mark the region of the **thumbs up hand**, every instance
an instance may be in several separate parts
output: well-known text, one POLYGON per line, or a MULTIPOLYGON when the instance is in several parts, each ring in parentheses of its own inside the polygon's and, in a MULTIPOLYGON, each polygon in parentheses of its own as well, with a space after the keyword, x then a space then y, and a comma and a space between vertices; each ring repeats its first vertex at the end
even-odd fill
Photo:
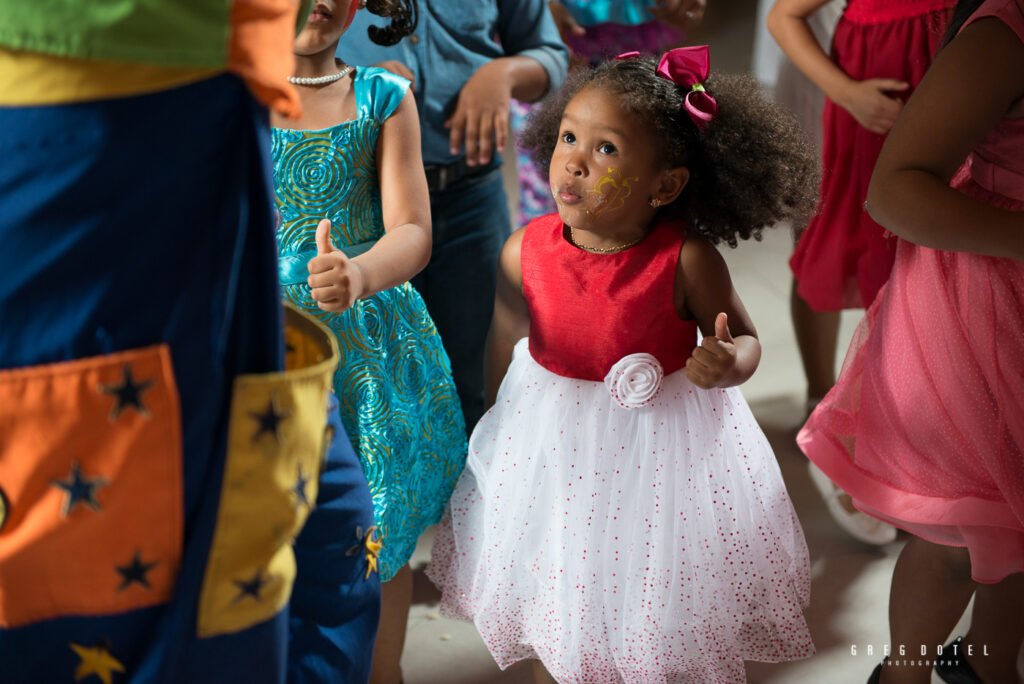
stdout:
POLYGON ((728 315, 720 312, 715 319, 715 335, 704 337, 700 346, 696 347, 684 367, 685 376, 696 386, 705 389, 729 385, 728 381, 735 371, 737 363, 737 348, 728 326, 728 315))
POLYGON ((315 237, 318 255, 309 261, 308 266, 310 276, 307 280, 313 298, 322 310, 330 312, 342 312, 348 309, 363 295, 365 279, 361 267, 335 247, 331 239, 331 222, 327 219, 323 219, 318 224, 315 237))

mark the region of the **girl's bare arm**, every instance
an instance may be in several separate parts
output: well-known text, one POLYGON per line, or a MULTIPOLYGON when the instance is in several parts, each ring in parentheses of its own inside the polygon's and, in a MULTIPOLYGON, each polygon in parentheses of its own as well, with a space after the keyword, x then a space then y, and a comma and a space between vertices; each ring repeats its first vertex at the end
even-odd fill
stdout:
POLYGON ((949 180, 977 144, 1006 115, 1024 116, 1024 45, 1011 29, 995 18, 983 18, 970 25, 942 51, 916 91, 882 149, 868 190, 867 203, 872 218, 901 237, 926 247, 1024 259, 1024 212, 1011 212, 974 200, 948 187, 949 180))
POLYGON ((520 255, 522 237, 525 229, 521 228, 513 233, 505 243, 499 258, 496 295, 493 316, 487 339, 485 351, 485 409, 494 404, 499 386, 511 362, 515 343, 529 333, 529 314, 522 290, 522 275, 520 255))

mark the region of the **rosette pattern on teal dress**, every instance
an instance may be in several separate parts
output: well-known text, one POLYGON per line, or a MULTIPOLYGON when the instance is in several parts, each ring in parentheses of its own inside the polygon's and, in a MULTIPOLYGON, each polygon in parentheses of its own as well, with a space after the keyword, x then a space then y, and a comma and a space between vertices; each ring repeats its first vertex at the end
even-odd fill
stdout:
POLYGON ((447 354, 419 293, 408 282, 359 301, 349 310, 339 314, 322 311, 312 299, 306 282, 308 261, 315 255, 315 228, 323 217, 331 219, 333 244, 352 255, 366 251, 384 232, 375 150, 382 124, 398 106, 408 87, 409 82, 378 68, 360 68, 353 79, 358 118, 323 130, 309 131, 273 129, 272 147, 276 198, 281 221, 277 231, 283 297, 322 320, 337 335, 342 357, 334 382, 344 428, 357 448, 372 493, 376 522, 383 544, 379 560, 381 578, 388 581, 408 560, 423 529, 438 521, 462 469, 466 454, 466 433, 447 354))

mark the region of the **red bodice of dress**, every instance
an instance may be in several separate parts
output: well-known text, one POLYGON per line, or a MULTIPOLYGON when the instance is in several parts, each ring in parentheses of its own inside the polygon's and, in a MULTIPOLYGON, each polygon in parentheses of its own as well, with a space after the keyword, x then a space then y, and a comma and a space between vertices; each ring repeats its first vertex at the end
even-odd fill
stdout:
POLYGON ((556 213, 533 220, 525 229, 521 249, 523 289, 531 317, 529 340, 530 354, 541 366, 559 375, 601 382, 613 364, 626 355, 643 352, 651 354, 659 360, 666 375, 682 368, 696 344, 697 322, 680 320, 674 307, 674 286, 680 250, 685 240, 683 225, 677 222, 660 222, 639 244, 621 252, 609 254, 590 253, 573 245, 565 238, 563 223, 556 213))
POLYGON ((942 18, 932 27, 936 35, 940 36, 944 32, 949 10, 956 4, 956 0, 849 0, 842 16, 845 20, 860 24, 869 24, 885 22, 895 22, 936 12, 943 13, 942 18))

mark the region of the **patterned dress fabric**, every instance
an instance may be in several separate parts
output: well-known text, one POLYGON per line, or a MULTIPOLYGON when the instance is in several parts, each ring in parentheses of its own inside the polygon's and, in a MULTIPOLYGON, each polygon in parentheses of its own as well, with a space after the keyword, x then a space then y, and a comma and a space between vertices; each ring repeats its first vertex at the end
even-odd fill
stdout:
MULTIPOLYGON (((896 240, 886 235, 863 207, 871 174, 885 138, 862 127, 851 114, 826 98, 823 119, 823 172, 819 210, 803 232, 790 262, 800 296, 816 311, 828 311, 869 306, 888 277, 895 257, 896 240)), ((912 86, 897 96, 906 101, 929 67, 944 32, 954 0, 850 0, 834 31, 831 58, 852 79, 889 78, 905 81, 912 86)))
MULTIPOLYGON (((900 241, 891 278, 861 321, 837 384, 816 409, 797 438, 802 450, 840 487, 851 494, 857 508, 933 542, 968 548, 975 581, 996 582, 1010 574, 1024 572, 1024 338, 1024 263, 1010 259, 931 249, 900 241)), ((1024 118, 1004 118, 973 151, 951 182, 958 191, 985 203, 1015 212, 1024 212, 1024 118)), ((998 16, 1024 41, 1024 3, 1020 0, 988 0, 973 17, 998 16)))
POLYGON ((428 574, 443 591, 441 610, 446 615, 473 621, 500 667, 528 658, 539 659, 558 682, 580 684, 695 682, 706 684, 745 681, 743 660, 774 662, 808 657, 814 650, 802 612, 809 600, 810 578, 807 548, 772 451, 737 388, 702 390, 689 383, 680 367, 696 344, 696 324, 679 319, 674 309, 672 285, 684 236, 677 224, 660 224, 641 244, 617 254, 589 254, 567 243, 558 214, 529 223, 522 244, 524 290, 531 315, 530 339, 520 339, 495 404, 472 432, 468 462, 437 535, 428 574), (593 360, 606 367, 597 375, 593 360))
POLYGON ((276 197, 281 220, 277 233, 281 259, 280 270, 284 297, 328 325, 337 336, 343 358, 334 381, 345 429, 356 446, 373 495, 376 520, 383 544, 380 556, 381 579, 388 580, 407 562, 423 529, 437 522, 463 466, 466 449, 465 428, 446 353, 420 295, 407 283, 363 299, 341 314, 319 310, 306 283, 306 264, 316 253, 314 237, 317 224, 324 216, 332 221, 332 239, 337 248, 363 251, 384 232, 375 150, 382 124, 401 102, 409 82, 378 68, 359 68, 353 80, 358 112, 356 119, 317 131, 274 129, 272 143, 276 197))

